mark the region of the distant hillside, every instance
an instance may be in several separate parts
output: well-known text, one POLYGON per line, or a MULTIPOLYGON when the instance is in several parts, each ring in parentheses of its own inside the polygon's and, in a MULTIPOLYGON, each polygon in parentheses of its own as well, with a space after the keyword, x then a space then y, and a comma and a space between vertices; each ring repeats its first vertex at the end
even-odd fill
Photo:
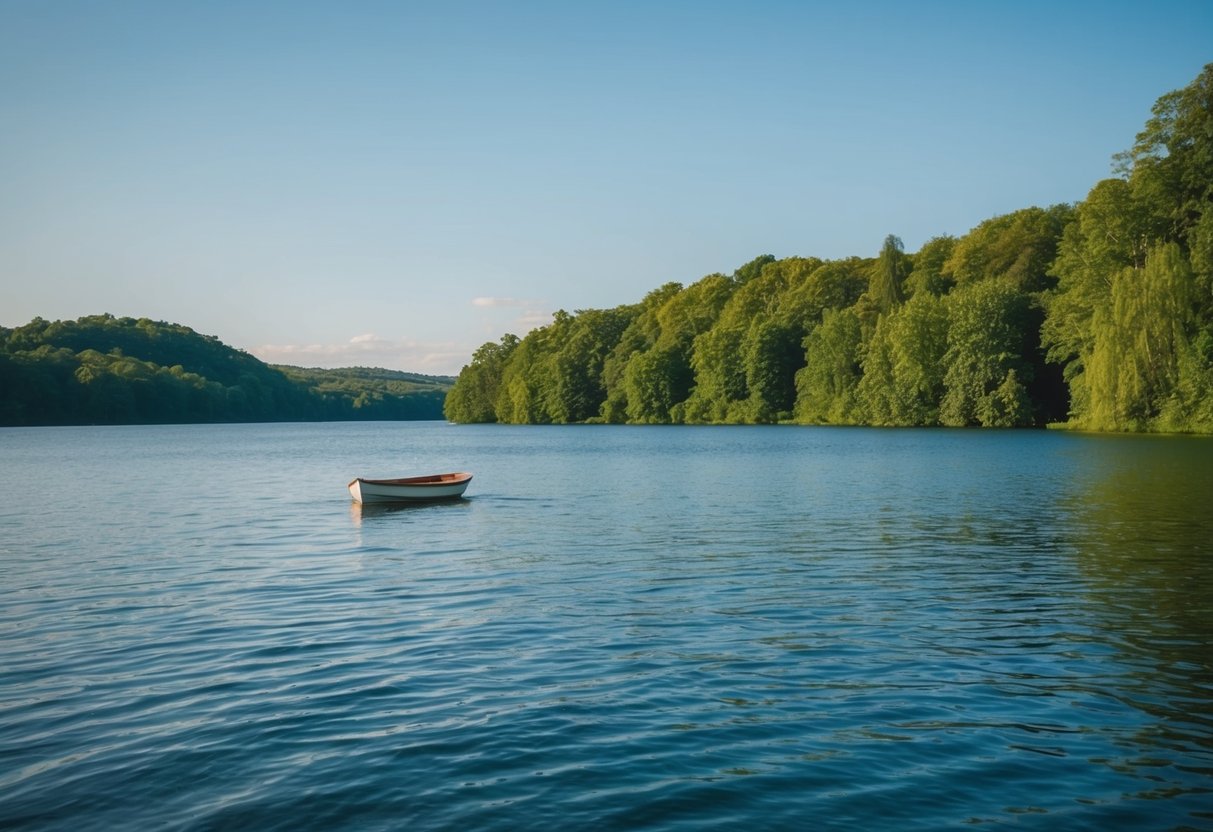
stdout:
POLYGON ((345 418, 388 420, 441 419, 446 392, 453 386, 455 379, 449 376, 432 376, 378 368, 359 367, 335 369, 305 368, 286 365, 267 365, 342 411, 356 414, 345 418))
POLYGON ((282 421, 439 419, 451 378, 366 368, 327 370, 268 365, 252 356, 179 324, 98 314, 73 321, 48 321, 38 318, 16 329, 0 328, 0 425, 36 425, 282 421))

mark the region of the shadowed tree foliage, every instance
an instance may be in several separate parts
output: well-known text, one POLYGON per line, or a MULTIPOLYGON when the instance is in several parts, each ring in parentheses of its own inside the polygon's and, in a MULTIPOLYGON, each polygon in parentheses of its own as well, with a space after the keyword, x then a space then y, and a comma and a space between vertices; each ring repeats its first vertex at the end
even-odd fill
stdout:
POLYGON ((749 392, 744 422, 766 423, 790 418, 796 397, 795 374, 805 364, 802 333, 799 329, 775 319, 759 317, 751 325, 743 342, 742 353, 747 388, 749 392))

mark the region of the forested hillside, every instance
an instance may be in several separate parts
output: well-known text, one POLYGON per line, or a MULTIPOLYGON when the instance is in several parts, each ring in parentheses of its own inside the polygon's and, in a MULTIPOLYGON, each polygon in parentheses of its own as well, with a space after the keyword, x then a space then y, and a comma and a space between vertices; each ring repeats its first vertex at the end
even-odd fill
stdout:
POLYGON ((890 234, 874 257, 827 261, 811 257, 760 257, 729 274, 712 274, 688 286, 669 282, 632 306, 557 314, 552 324, 520 338, 509 334, 478 349, 446 398, 445 415, 458 422, 803 423, 1012 427, 1062 423, 1079 429, 1213 432, 1213 68, 1210 63, 1190 86, 1161 97, 1132 148, 1117 157, 1117 176, 1097 183, 1079 204, 1028 208, 984 221, 962 237, 938 236, 911 254, 890 234))
POLYGON ((182 325, 98 314, 73 321, 49 322, 39 318, 17 329, 0 328, 0 425, 102 424, 377 419, 442 419, 442 403, 452 380, 383 370, 316 370, 268 366, 254 357, 182 325))

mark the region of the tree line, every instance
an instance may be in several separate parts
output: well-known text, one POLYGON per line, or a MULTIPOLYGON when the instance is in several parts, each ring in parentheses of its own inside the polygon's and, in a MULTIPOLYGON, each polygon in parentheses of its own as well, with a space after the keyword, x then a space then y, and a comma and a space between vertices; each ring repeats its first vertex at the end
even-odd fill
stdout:
POLYGON ((360 368, 326 370, 270 365, 183 325, 98 314, 73 321, 49 321, 39 318, 15 329, 0 328, 0 425, 134 424, 281 421, 439 419, 450 378, 360 368))
POLYGON ((1027 208, 984 221, 962 237, 938 236, 911 254, 890 234, 875 257, 834 260, 763 255, 728 274, 709 275, 688 286, 670 282, 630 306, 556 313, 553 322, 520 338, 510 333, 477 349, 446 398, 445 416, 455 422, 558 423, 773 423, 1018 427, 1057 424, 1088 430, 1213 432, 1213 68, 1210 63, 1190 85, 1160 97, 1132 147, 1115 158, 1115 175, 1096 184, 1080 204, 1027 208))

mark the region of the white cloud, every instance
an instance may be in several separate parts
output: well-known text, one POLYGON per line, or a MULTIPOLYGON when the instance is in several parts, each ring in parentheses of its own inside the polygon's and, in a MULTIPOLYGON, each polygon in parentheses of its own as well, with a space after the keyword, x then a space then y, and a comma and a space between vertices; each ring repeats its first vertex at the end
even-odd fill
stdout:
POLYGON ((552 311, 545 311, 547 304, 541 300, 522 299, 505 297, 475 297, 471 302, 473 306, 483 309, 518 309, 523 310, 507 324, 494 323, 488 326, 490 330, 500 325, 504 325, 506 330, 518 335, 524 335, 534 329, 551 324, 553 317, 552 311))
POLYGON ((529 331, 552 323, 553 319, 553 313, 539 310, 527 310, 514 321, 515 327, 525 333, 529 331))
POLYGON ((449 342, 426 342, 404 339, 397 340, 381 338, 372 333, 365 333, 354 337, 345 343, 329 344, 270 344, 253 347, 249 351, 258 358, 268 363, 329 368, 360 366, 379 367, 417 373, 455 375, 468 361, 474 348, 464 344, 449 342))
POLYGON ((542 304, 539 301, 510 298, 486 297, 476 297, 471 300, 472 305, 481 308, 522 308, 542 304))

